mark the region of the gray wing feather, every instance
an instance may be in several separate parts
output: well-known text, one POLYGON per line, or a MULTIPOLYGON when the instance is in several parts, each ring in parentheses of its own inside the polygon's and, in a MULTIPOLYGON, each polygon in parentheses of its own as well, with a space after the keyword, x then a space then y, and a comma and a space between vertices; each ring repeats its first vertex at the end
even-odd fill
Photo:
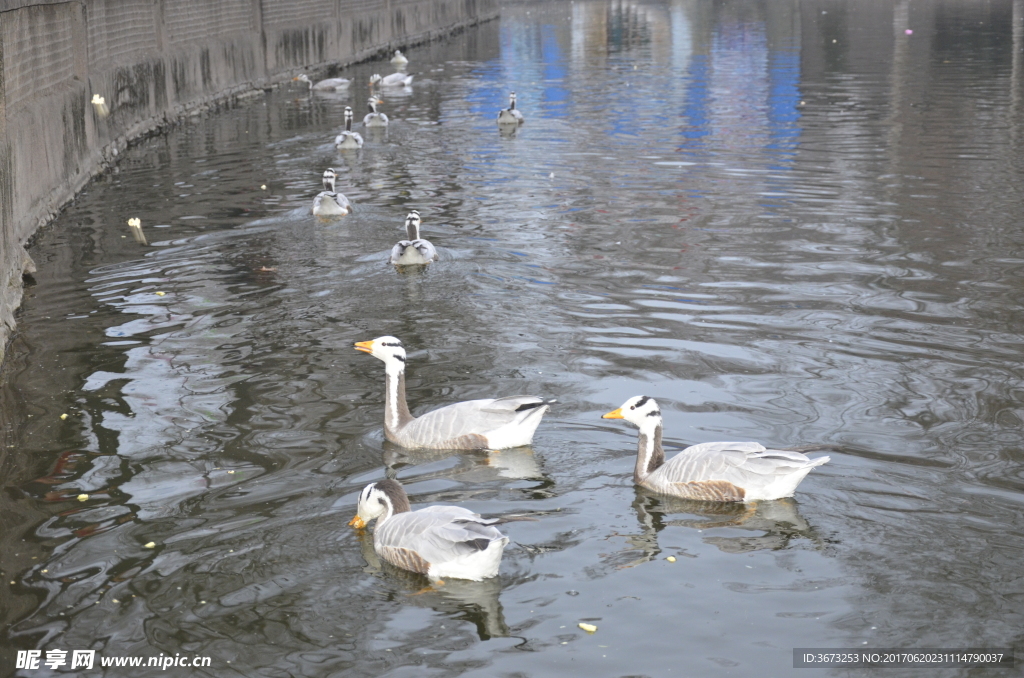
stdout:
POLYGON ((429 563, 441 563, 448 562, 486 548, 485 543, 506 538, 499 530, 487 523, 491 522, 464 508, 451 506, 431 506, 417 511, 396 514, 377 527, 374 534, 375 546, 380 553, 387 553, 389 549, 410 549, 429 563))
POLYGON ((769 450, 755 442, 713 442, 695 445, 687 448, 668 461, 655 472, 661 482, 678 483, 723 480, 739 487, 749 488, 753 485, 762 485, 782 476, 825 463, 829 458, 811 459, 801 453, 784 450, 769 450))
POLYGON ((407 426, 403 433, 413 436, 418 440, 435 440, 442 441, 472 434, 484 434, 511 423, 523 420, 530 416, 538 406, 543 405, 543 399, 533 396, 511 396, 497 399, 485 399, 460 402, 431 411, 417 418, 407 426), (519 410, 524 405, 535 405, 535 407, 519 410))

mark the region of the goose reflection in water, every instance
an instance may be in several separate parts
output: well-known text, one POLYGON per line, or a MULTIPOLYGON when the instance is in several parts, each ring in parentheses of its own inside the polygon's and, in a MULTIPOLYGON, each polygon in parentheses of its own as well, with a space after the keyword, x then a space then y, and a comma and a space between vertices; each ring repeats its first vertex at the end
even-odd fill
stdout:
MULTIPOLYGON (((632 567, 655 559, 663 552, 658 542, 658 533, 668 526, 686 527, 701 530, 717 528, 731 528, 737 531, 735 536, 705 535, 703 541, 727 553, 743 553, 761 550, 779 550, 787 548, 796 540, 806 539, 822 548, 827 542, 800 514, 798 504, 793 498, 747 503, 699 501, 654 494, 642 488, 636 488, 636 498, 632 504, 642 531, 637 535, 621 534, 614 535, 625 538, 630 547, 612 555, 610 564, 620 568, 632 567), (666 516, 688 514, 691 518, 666 519, 666 516)), ((694 557, 684 552, 676 555, 694 557)))
POLYGON ((542 470, 541 462, 530 445, 498 450, 465 451, 459 450, 406 449, 385 440, 384 444, 383 461, 389 475, 406 466, 417 466, 441 461, 454 456, 458 457, 455 466, 417 476, 417 481, 432 478, 457 478, 461 481, 474 483, 501 480, 538 480, 551 483, 542 470))
POLYGON ((475 624, 480 640, 510 636, 510 630, 504 618, 503 611, 499 598, 503 587, 501 576, 480 581, 445 579, 444 585, 434 586, 426 576, 401 569, 381 560, 374 550, 372 533, 368 530, 358 530, 357 535, 362 555, 367 565, 363 571, 379 576, 382 580, 383 593, 387 599, 401 599, 403 603, 432 609, 441 614, 456 620, 463 620, 475 624))

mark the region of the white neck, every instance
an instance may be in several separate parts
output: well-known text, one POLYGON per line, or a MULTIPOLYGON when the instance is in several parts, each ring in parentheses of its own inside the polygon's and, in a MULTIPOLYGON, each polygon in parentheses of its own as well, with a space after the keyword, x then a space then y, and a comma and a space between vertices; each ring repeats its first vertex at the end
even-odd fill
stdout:
POLYGON ((662 419, 659 415, 655 417, 646 417, 640 429, 638 444, 637 459, 634 472, 634 482, 639 483, 651 473, 664 463, 664 451, 662 445, 662 419))
POLYGON ((405 366, 403 362, 396 360, 385 361, 386 375, 386 400, 385 415, 387 427, 396 432, 400 425, 400 399, 399 386, 404 373, 405 366))
POLYGON ((391 517, 394 513, 394 508, 390 498, 382 492, 381 495, 384 505, 383 513, 378 518, 377 526, 378 527, 391 517))

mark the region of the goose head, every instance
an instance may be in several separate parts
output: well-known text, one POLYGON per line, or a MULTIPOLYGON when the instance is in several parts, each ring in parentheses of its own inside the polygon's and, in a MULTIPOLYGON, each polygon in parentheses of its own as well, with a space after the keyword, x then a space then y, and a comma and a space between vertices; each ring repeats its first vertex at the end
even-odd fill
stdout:
POLYGON ((335 192, 335 183, 337 175, 333 168, 328 168, 324 171, 322 179, 325 191, 335 192))
POLYGON ((299 81, 307 84, 312 89, 313 83, 306 74, 300 74, 292 79, 292 81, 299 81))
POLYGON ((416 240, 420 238, 419 231, 421 223, 421 218, 419 212, 415 209, 410 211, 406 218, 405 223, 409 240, 416 240))
POLYGON ((373 74, 370 79, 369 83, 371 87, 372 86, 382 81, 383 77, 379 74, 373 74))
POLYGON ((390 374, 395 374, 405 371, 406 353, 401 341, 393 336, 383 336, 369 341, 357 342, 353 345, 356 350, 369 354, 385 362, 386 371, 390 374))
POLYGON ((408 512, 411 508, 405 490, 397 480, 386 479, 369 485, 361 491, 357 504, 357 515, 347 524, 358 529, 363 528, 371 521, 378 518, 382 522, 396 513, 408 512))
POLYGON ((650 435, 656 428, 662 424, 662 418, 659 407, 656 401, 648 396, 636 396, 626 401, 621 407, 602 416, 606 419, 622 419, 637 426, 641 432, 650 435))
POLYGON ((377 112, 377 105, 384 100, 376 96, 371 96, 368 101, 368 105, 370 112, 376 114, 377 112))
POLYGON ((511 92, 509 96, 510 96, 510 101, 509 110, 514 110, 516 107, 516 96, 515 92, 511 92))
POLYGON ((344 110, 344 119, 347 125, 351 123, 353 118, 353 112, 350 106, 346 106, 344 110))

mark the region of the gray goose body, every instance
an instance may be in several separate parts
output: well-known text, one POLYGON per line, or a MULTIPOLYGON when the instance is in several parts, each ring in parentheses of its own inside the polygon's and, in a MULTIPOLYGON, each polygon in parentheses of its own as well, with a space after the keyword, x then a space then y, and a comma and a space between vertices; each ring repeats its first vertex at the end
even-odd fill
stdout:
POLYGON ((371 87, 378 83, 384 86, 392 87, 397 86, 410 86, 415 76, 397 72, 382 77, 378 74, 371 75, 370 84, 371 87))
POLYGON ((352 212, 352 205, 346 196, 334 190, 336 174, 332 168, 328 168, 323 175, 324 191, 320 192, 314 199, 312 209, 313 215, 322 217, 339 216, 344 216, 352 212))
POLYGON ((408 239, 399 241, 392 249, 388 261, 393 265, 403 266, 408 265, 426 265, 438 259, 438 254, 433 244, 424 239, 420 238, 419 229, 421 222, 420 216, 417 210, 412 210, 407 216, 405 224, 407 231, 408 239))
POLYGON ((390 123, 387 115, 377 111, 377 106, 382 100, 375 96, 371 96, 368 102, 369 113, 364 116, 363 121, 364 127, 387 127, 390 123))
POLYGON ((524 123, 524 116, 516 107, 516 95, 513 91, 510 95, 510 103, 509 108, 500 110, 496 121, 500 124, 512 124, 516 125, 524 123))
POLYGON ((335 146, 339 149, 357 149, 362 147, 364 142, 362 136, 352 130, 353 113, 350 107, 346 106, 344 111, 345 123, 345 130, 340 133, 335 139, 335 146))
POLYGON ((534 433, 549 405, 539 397, 522 395, 499 398, 464 401, 436 409, 414 418, 406 403, 405 382, 405 349, 396 337, 385 336, 369 341, 355 343, 356 349, 383 360, 386 368, 385 437, 392 443, 409 448, 454 449, 499 449, 529 445, 534 433))
POLYGON ((397 481, 388 479, 368 485, 360 494, 356 515, 348 524, 360 529, 376 517, 377 523, 373 536, 374 550, 381 559, 403 569, 426 575, 432 579, 443 577, 477 580, 496 576, 503 550, 509 540, 493 525, 498 520, 489 520, 463 507, 434 505, 412 512, 405 491, 397 481))
POLYGON ((352 82, 350 80, 342 78, 329 78, 313 83, 306 74, 301 74, 293 78, 293 81, 300 81, 306 83, 309 87, 310 91, 329 91, 338 92, 346 90, 352 82))
POLYGON ((797 487, 812 468, 829 462, 828 456, 812 459, 797 451, 768 449, 756 442, 709 442, 688 447, 666 462, 662 442, 662 418, 656 402, 645 395, 629 399, 621 408, 605 414, 603 418, 624 419, 636 425, 640 429, 636 464, 634 470, 634 482, 657 493, 704 501, 752 501, 776 499, 793 495, 797 487))

